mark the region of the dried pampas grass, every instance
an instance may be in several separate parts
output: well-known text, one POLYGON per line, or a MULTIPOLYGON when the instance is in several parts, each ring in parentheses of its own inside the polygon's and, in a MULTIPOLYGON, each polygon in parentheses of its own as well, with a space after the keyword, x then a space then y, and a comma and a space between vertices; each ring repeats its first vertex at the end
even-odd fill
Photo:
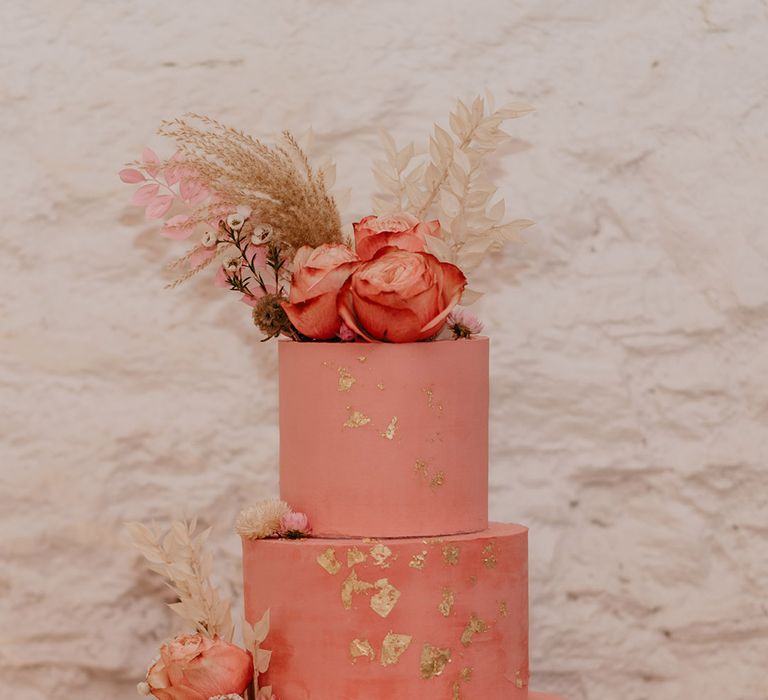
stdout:
POLYGON ((174 140, 182 156, 184 168, 191 174, 188 178, 206 188, 212 195, 211 202, 196 209, 184 226, 214 221, 239 206, 247 206, 253 210, 253 220, 273 226, 282 247, 295 250, 304 245, 316 247, 324 243, 339 243, 343 240, 339 213, 334 198, 329 194, 327 178, 332 175, 332 168, 316 170, 310 163, 309 159, 290 132, 283 132, 281 141, 272 147, 237 130, 208 117, 191 113, 163 124, 158 133, 174 140))

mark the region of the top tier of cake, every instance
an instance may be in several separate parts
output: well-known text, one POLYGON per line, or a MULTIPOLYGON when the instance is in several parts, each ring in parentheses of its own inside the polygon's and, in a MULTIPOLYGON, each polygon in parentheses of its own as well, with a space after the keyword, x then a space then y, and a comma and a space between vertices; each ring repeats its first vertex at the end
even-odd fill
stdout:
POLYGON ((488 338, 423 343, 389 344, 279 342, 280 400, 280 496, 296 510, 310 513, 314 533, 321 536, 362 537, 440 536, 479 531, 487 527, 488 449, 488 338))

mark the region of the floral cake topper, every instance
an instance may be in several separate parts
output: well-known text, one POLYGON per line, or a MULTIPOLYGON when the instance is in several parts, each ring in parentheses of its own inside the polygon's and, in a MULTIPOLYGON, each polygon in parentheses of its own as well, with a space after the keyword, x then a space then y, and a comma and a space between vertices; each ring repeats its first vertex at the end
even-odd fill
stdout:
POLYGON ((131 202, 144 207, 146 218, 164 220, 160 235, 175 240, 197 240, 171 267, 178 273, 172 287, 211 267, 216 286, 236 291, 252 311, 254 321, 266 339, 281 336, 300 341, 331 341, 410 342, 434 340, 443 337, 468 338, 482 326, 465 307, 481 295, 470 286, 468 279, 487 254, 511 240, 533 222, 523 219, 504 221, 505 207, 486 171, 487 156, 511 138, 500 128, 504 122, 532 111, 528 105, 516 104, 496 108, 489 94, 467 104, 460 100, 449 116, 448 131, 436 124, 425 148, 418 150, 412 142, 399 149, 390 133, 381 131, 385 159, 376 161, 372 170, 379 189, 372 197, 373 213, 352 224, 352 235, 345 234, 333 188, 336 170, 330 162, 314 166, 304 148, 288 131, 272 146, 205 116, 190 114, 163 124, 158 133, 175 141, 176 152, 164 161, 152 149, 145 149, 140 160, 119 171, 123 182, 139 185, 131 202))

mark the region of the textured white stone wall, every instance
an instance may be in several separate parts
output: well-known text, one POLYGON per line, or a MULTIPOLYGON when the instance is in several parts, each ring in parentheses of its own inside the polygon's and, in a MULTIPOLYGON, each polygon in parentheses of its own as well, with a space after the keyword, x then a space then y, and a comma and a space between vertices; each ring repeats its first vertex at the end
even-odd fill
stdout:
POLYGON ((0 9, 0 98, 2 241, 0 368, 2 452, 0 485, 0 673, 3 699, 32 700, 128 698, 159 640, 174 630, 163 587, 121 542, 121 522, 196 515, 216 528, 213 539, 222 584, 237 594, 240 552, 230 524, 242 504, 276 492, 275 347, 259 344, 244 306, 201 281, 174 293, 162 290, 161 266, 180 249, 160 239, 126 202, 130 193, 114 172, 146 144, 160 119, 191 110, 208 113, 259 135, 314 125, 321 150, 337 159, 341 184, 354 187, 348 220, 366 213, 377 126, 389 126, 401 140, 420 137, 461 97, 489 87, 501 98, 532 101, 539 112, 512 125, 517 142, 497 163, 510 212, 539 222, 526 241, 486 265, 490 291, 478 308, 493 339, 492 516, 531 524, 532 658, 535 686, 579 700, 765 700, 768 696, 768 174, 768 4, 763 0, 482 1, 306 2, 4 0, 0 9))

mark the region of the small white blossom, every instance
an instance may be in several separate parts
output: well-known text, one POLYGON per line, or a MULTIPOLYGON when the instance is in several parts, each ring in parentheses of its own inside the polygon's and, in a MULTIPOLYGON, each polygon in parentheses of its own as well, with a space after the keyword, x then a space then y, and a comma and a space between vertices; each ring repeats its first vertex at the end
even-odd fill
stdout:
POLYGON ((138 683, 136 688, 139 695, 144 696, 149 696, 151 692, 148 683, 143 681, 138 683))
POLYGON ((224 266, 225 272, 231 275, 238 273, 241 267, 241 258, 231 258, 224 266))
POLYGON ((216 246, 218 240, 216 232, 210 229, 204 232, 202 236, 201 241, 202 245, 206 247, 212 247, 216 246))
POLYGON ((251 236, 251 242, 255 245, 262 245, 267 243, 273 239, 274 235, 274 229, 269 223, 261 223, 256 225, 251 236))
POLYGON ((233 232, 239 232, 242 228, 246 221, 250 216, 252 212, 251 208, 244 206, 238 206, 233 214, 230 214, 227 218, 227 225, 233 232))

